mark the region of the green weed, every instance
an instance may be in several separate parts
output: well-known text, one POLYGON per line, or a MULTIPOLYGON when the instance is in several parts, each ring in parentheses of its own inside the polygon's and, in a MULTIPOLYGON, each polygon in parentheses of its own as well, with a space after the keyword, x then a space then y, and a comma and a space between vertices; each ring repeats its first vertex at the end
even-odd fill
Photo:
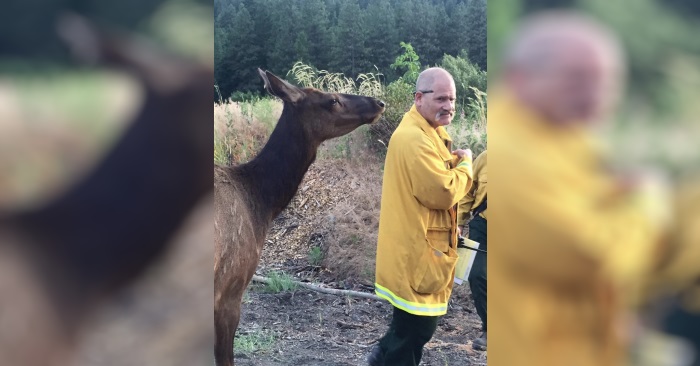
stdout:
POLYGON ((283 272, 272 271, 269 275, 270 282, 265 285, 265 291, 271 293, 278 293, 282 292, 293 291, 297 289, 297 285, 291 276, 283 272))
POLYGON ((269 352, 274 348, 276 341, 276 336, 270 331, 262 330, 258 330, 248 334, 241 334, 236 336, 234 340, 234 349, 238 352, 245 354, 255 354, 269 352))

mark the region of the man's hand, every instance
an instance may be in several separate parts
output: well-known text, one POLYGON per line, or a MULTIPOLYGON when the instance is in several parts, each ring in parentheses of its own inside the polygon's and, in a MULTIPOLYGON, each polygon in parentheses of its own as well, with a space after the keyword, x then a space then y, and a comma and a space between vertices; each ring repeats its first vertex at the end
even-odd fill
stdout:
POLYGON ((458 233, 458 236, 462 236, 463 235, 461 234, 466 232, 465 227, 466 226, 460 225, 459 225, 457 229, 458 233))
POLYGON ((467 159, 471 161, 472 159, 472 151, 469 149, 459 149, 452 151, 453 156, 454 155, 456 155, 460 158, 462 158, 467 159))

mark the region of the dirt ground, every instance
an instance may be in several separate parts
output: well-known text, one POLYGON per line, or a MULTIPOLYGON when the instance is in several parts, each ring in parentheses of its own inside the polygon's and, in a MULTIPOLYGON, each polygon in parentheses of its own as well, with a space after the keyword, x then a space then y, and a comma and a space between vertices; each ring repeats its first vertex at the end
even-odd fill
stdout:
MULTIPOLYGON (((384 301, 323 294, 305 289, 275 293, 270 292, 263 284, 253 283, 244 297, 241 321, 237 335, 236 364, 242 366, 353 366, 366 365, 367 354, 386 331, 391 318, 392 306, 384 301), (237 346, 246 341, 248 347, 237 346)), ((275 221, 266 243, 257 273, 264 276, 276 271, 291 275, 296 281, 309 282, 328 287, 373 293, 372 281, 366 277, 366 267, 374 269, 373 257, 376 234, 377 219, 358 221, 368 226, 357 247, 357 255, 365 262, 355 275, 333 269, 338 259, 328 241, 334 239, 333 226, 324 224, 341 207, 355 208, 348 216, 355 215, 359 217, 377 215, 378 205, 360 210, 361 202, 379 199, 356 194, 358 188, 366 189, 367 184, 380 184, 381 182, 367 183, 367 174, 381 174, 380 165, 372 171, 358 170, 348 165, 321 159, 313 164, 302 183, 299 192, 290 205, 275 221), (323 248, 324 260, 319 264, 313 264, 309 252, 314 247, 323 248)), ((447 315, 440 320, 437 332, 431 342, 427 344, 421 365, 432 366, 453 366, 486 365, 486 352, 472 349, 471 344, 481 334, 480 321, 475 311, 467 283, 455 287, 447 315)), ((378 195, 381 190, 373 189, 370 196, 378 195)))
MULTIPOLYGON (((383 301, 352 298, 323 294, 305 289, 292 292, 270 293, 261 292, 260 286, 255 286, 249 293, 245 303, 238 333, 244 336, 256 333, 269 334, 275 341, 267 350, 250 354, 237 352, 235 356, 237 365, 248 366, 279 366, 283 365, 298 366, 357 366, 366 364, 366 357, 371 348, 387 329, 390 320, 391 306, 383 301)), ((452 299, 447 315, 442 318, 433 339, 426 346, 422 364, 427 366, 448 365, 462 366, 473 365, 486 365, 486 353, 472 349, 471 342, 480 335, 480 324, 468 295, 468 289, 460 286, 452 299)))

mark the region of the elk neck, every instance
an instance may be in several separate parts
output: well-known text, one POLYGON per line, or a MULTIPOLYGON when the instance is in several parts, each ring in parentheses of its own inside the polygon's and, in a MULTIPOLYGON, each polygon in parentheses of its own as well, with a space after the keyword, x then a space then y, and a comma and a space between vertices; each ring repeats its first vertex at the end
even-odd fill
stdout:
POLYGON ((306 134, 298 112, 294 107, 285 103, 282 114, 268 141, 256 158, 240 167, 249 180, 251 190, 256 194, 262 210, 259 214, 271 221, 288 205, 296 193, 309 167, 316 158, 316 152, 320 143, 313 141, 306 134))

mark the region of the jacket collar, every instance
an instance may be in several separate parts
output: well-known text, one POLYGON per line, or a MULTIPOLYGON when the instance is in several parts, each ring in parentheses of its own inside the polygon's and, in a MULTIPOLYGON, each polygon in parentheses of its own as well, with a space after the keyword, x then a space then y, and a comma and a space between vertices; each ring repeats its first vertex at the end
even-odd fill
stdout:
POLYGON ((453 157, 451 153, 452 144, 452 140, 443 126, 440 126, 436 128, 432 127, 426 119, 418 112, 415 103, 413 105, 407 114, 412 124, 418 126, 438 147, 438 151, 443 160, 451 160, 453 157))

